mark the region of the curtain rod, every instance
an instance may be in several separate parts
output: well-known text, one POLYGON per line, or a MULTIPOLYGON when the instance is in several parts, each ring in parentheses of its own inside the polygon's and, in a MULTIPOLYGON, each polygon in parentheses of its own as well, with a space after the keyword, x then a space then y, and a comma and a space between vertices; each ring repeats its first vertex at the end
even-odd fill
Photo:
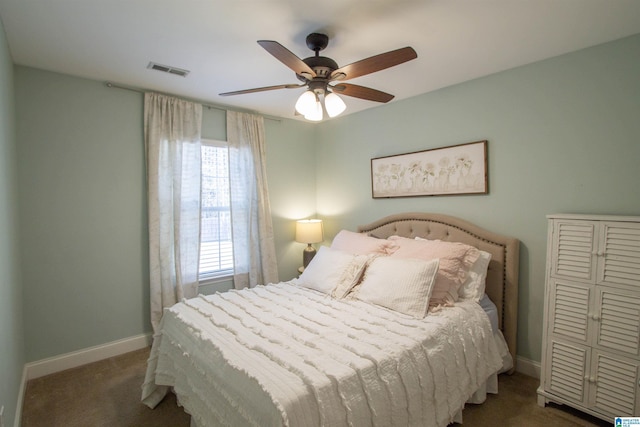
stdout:
MULTIPOLYGON (((125 86, 106 81, 105 84, 108 88, 114 88, 126 90, 144 94, 146 92, 153 92, 160 93, 156 91, 146 90, 139 88, 125 86)), ((186 100, 199 103, 203 106, 209 109, 215 109, 223 111, 227 111, 227 109, 222 107, 206 103, 199 100, 191 99, 186 100)), ((263 116, 265 119, 274 121, 281 122, 281 119, 272 117, 263 116)), ((164 93, 162 94, 170 96, 185 99, 187 98, 177 96, 172 94, 164 93)))

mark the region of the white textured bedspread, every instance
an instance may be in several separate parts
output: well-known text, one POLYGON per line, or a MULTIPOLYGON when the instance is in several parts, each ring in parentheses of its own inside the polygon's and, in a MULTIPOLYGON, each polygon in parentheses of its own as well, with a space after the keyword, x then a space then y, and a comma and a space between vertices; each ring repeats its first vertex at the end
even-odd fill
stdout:
POLYGON ((142 394, 143 403, 154 408, 164 396, 169 387, 173 387, 179 401, 200 427, 211 425, 250 426, 446 426, 477 388, 492 374, 501 368, 502 363, 487 316, 476 302, 463 302, 429 315, 420 320, 360 301, 332 299, 323 294, 287 282, 238 291, 231 291, 184 301, 165 311, 159 331, 154 340, 142 394))

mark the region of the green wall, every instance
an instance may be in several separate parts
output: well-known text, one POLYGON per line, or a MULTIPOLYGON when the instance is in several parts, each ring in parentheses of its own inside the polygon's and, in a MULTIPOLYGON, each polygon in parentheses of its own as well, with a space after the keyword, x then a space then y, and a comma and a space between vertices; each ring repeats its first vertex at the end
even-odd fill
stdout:
POLYGON ((148 251, 142 119, 143 102, 140 94, 128 91, 116 91, 96 82, 24 67, 15 67, 17 118, 21 255, 24 292, 27 359, 32 361, 140 334, 149 330, 148 251))
MULTIPOLYGON (((546 230, 546 214, 560 212, 640 214, 639 160, 640 108, 640 35, 522 67, 420 96, 318 124, 269 117, 265 122, 267 139, 267 169, 281 280, 293 277, 301 261, 302 244, 293 242, 294 220, 319 215, 326 220, 326 244, 341 227, 351 229, 383 215, 403 211, 431 211, 460 216, 492 230, 521 239, 519 355, 540 361, 546 230), (489 139, 489 195, 372 200, 370 194, 370 158, 473 141, 489 139)), ((9 286, 11 293, 23 292, 25 359, 32 361, 148 332, 148 267, 146 195, 142 133, 142 94, 106 87, 99 82, 18 66, 14 67, 18 186, 1 185, 0 194, 17 186, 20 226, 22 287, 9 286)), ((204 111, 203 136, 224 140, 225 114, 213 107, 204 111)), ((0 269, 0 273, 17 283, 16 262, 0 269)), ((0 213, 0 227, 11 228, 16 222, 4 213, 0 213)), ((4 135, 0 145, 11 153, 14 137, 4 135)), ((11 320, 20 323, 19 303, 8 312, 11 320)), ((8 111, 3 117, 12 116, 12 102, 2 99, 0 107, 8 111)), ((16 341, 10 340, 18 365, 23 359, 16 341)), ((11 254, 16 245, 2 243, 0 250, 11 254)), ((11 91, 11 82, 2 81, 1 95, 11 91)), ((12 163, 15 154, 1 155, 0 161, 12 163)), ((205 288, 206 293, 229 285, 224 283, 205 288)))
POLYGON ((16 161, 15 112, 13 82, 13 67, 5 36, 3 25, 0 20, 0 406, 4 405, 4 418, 7 426, 13 425, 25 358, 23 325, 22 320, 22 290, 19 271, 18 218, 16 192, 17 180, 16 161))
MULTIPOLYGON (((16 66, 15 72, 18 154, 21 255, 24 295, 26 358, 33 361, 149 332, 148 247, 143 131, 143 95, 136 92, 106 87, 103 83, 26 67, 16 66)), ((299 263, 294 255, 302 252, 303 245, 293 242, 293 220, 315 212, 315 180, 312 133, 313 126, 295 121, 266 119, 268 172, 272 199, 280 275, 284 279, 293 278, 299 263)), ((226 140, 225 111, 206 107, 203 113, 203 137, 226 140)), ((228 288, 231 284, 223 282, 203 287, 200 291, 207 293, 228 288)))
POLYGON ((469 220, 496 232, 516 237, 521 240, 519 302, 518 355, 536 361, 540 361, 546 252, 546 215, 559 212, 640 215, 640 34, 622 40, 554 58, 323 123, 318 132, 317 203, 319 213, 326 221, 329 238, 341 228, 354 229, 357 225, 391 213, 407 211, 425 211, 449 214, 469 220), (371 199, 370 158, 421 150, 488 139, 489 195, 371 199))

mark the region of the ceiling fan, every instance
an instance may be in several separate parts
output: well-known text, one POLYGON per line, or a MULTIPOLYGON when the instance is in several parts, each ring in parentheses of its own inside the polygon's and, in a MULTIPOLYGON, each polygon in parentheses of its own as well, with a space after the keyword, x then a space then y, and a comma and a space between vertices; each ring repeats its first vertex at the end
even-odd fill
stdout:
POLYGON ((417 54, 413 48, 406 47, 380 54, 341 67, 332 59, 318 54, 327 47, 329 39, 327 35, 313 32, 306 37, 306 45, 315 52, 315 56, 301 59, 276 41, 264 40, 257 41, 260 46, 296 73, 296 77, 304 83, 298 84, 287 84, 271 86, 221 93, 221 97, 281 89, 295 89, 305 87, 309 88, 298 99, 296 103, 296 112, 302 114, 306 119, 316 121, 323 120, 323 107, 330 117, 335 117, 344 111, 346 106, 338 94, 384 103, 388 102, 393 99, 393 95, 372 88, 341 82, 347 80, 369 74, 392 67, 416 58, 417 54))

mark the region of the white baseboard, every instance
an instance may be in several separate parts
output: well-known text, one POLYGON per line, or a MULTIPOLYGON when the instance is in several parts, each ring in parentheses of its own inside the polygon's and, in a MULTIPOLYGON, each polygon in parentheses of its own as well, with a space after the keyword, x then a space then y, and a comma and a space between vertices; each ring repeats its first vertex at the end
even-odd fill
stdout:
POLYGON ((23 371, 18 393, 18 399, 16 405, 16 409, 14 421, 14 427, 21 427, 21 418, 23 406, 24 397, 26 388, 27 378, 27 370, 25 364, 23 371))
POLYGON ((144 334, 127 338, 96 346, 34 362, 25 364, 26 380, 32 379, 47 375, 119 355, 144 348, 150 346, 152 339, 150 334, 144 334))
POLYGON ((541 375, 541 366, 539 362, 533 361, 529 359, 519 356, 517 357, 516 370, 517 372, 539 379, 541 375))

